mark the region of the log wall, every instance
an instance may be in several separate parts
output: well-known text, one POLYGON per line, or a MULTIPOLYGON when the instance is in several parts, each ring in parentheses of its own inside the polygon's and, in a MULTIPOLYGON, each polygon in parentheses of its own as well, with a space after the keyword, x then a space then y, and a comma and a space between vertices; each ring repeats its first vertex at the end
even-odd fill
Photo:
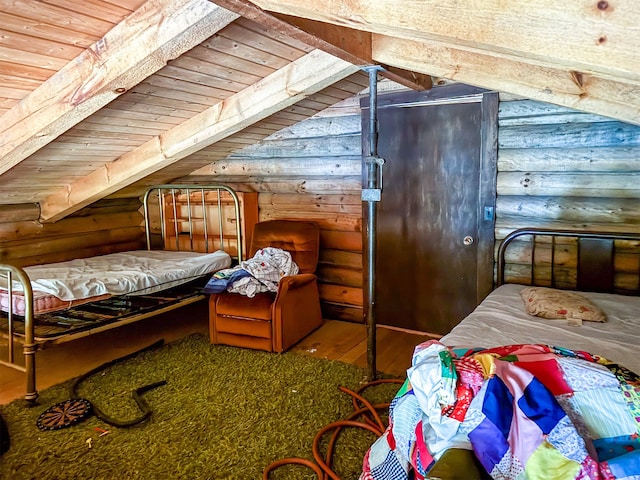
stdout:
MULTIPOLYGON (((496 236, 498 240, 516 228, 534 226, 574 228, 590 230, 631 231, 640 229, 640 128, 598 116, 538 102, 502 97, 499 118, 499 144, 497 181, 496 236)), ((362 322, 362 223, 360 193, 361 189, 361 138, 360 115, 357 99, 353 97, 313 118, 290 127, 241 152, 192 173, 185 181, 215 181, 231 185, 241 191, 259 191, 260 219, 283 218, 316 220, 321 224, 323 241, 319 272, 324 317, 362 322)), ((637 281, 637 275, 628 276, 638 263, 638 246, 627 245, 619 263, 619 281, 628 286, 637 281)), ((527 253, 527 245, 522 245, 511 257, 512 280, 527 275, 520 265, 527 253)))
POLYGON ((40 212, 37 204, 7 205, 0 205, 0 262, 21 266, 55 262, 140 248, 144 248, 144 236, 142 226, 142 216, 139 211, 140 201, 136 199, 103 200, 83 209, 75 214, 55 223, 41 224, 38 220, 40 212))
POLYGON ((258 144, 245 148, 239 153, 205 167, 180 180, 182 182, 210 182, 226 184, 240 191, 259 191, 259 220, 282 219, 310 220, 319 224, 321 231, 321 250, 318 271, 320 293, 324 318, 363 322, 361 166, 361 133, 359 105, 354 97, 312 118, 276 133, 258 144))
MULTIPOLYGON (((577 228, 587 230, 640 231, 640 128, 605 118, 543 103, 502 97, 499 118, 499 144, 497 182, 496 239, 500 239, 513 229, 532 226, 577 228)), ((285 129, 242 151, 194 172, 178 182, 224 183, 240 191, 259 191, 259 219, 303 219, 317 221, 321 228, 322 248, 318 272, 324 318, 363 322, 362 268, 361 139, 359 100, 354 97, 307 120, 285 129)), ((144 247, 138 198, 103 200, 57 223, 43 225, 38 222, 39 210, 36 204, 0 206, 0 261, 23 266, 144 247)), ((637 282, 640 259, 640 245, 626 245, 617 263, 619 283, 630 286, 637 282)), ((526 257, 528 247, 524 243, 510 257, 513 276, 524 275, 519 258, 526 257)), ((571 247, 557 257, 571 265, 571 247)))
MULTIPOLYGON (((595 115, 578 112, 567 108, 526 100, 512 100, 500 102, 499 120, 496 222, 496 239, 499 240, 512 230, 524 227, 562 228, 589 231, 640 232, 640 127, 595 115)), ((618 242, 617 247, 615 284, 621 291, 638 289, 640 266, 640 244, 629 242, 618 242)), ((522 241, 507 257, 507 281, 525 281, 531 273, 524 265, 530 257, 531 245, 522 241)), ((570 288, 575 286, 577 248, 575 241, 561 242, 555 254, 555 263, 567 271, 563 286, 570 288)), ((537 263, 544 267, 549 264, 551 256, 536 252, 537 263)), ((545 268, 539 270, 543 276, 545 268)))

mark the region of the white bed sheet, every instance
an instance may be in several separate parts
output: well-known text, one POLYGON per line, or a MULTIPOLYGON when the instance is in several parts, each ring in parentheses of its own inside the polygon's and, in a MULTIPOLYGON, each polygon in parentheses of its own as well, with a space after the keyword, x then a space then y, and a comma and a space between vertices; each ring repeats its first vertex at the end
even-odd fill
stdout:
POLYGON ((635 372, 640 374, 640 297, 587 292, 579 292, 587 297, 607 314, 608 321, 604 323, 590 322, 583 322, 582 326, 569 326, 565 320, 551 320, 532 316, 526 313, 520 293, 524 285, 507 284, 497 288, 469 315, 440 340, 446 345, 460 347, 484 347, 489 348, 503 345, 529 343, 547 344, 585 351, 603 356, 608 359, 618 363, 635 372))
MULTIPOLYGON (((25 267, 25 271, 31 280, 33 290, 55 296, 64 301, 89 298, 107 294, 111 295, 151 293, 186 282, 198 276, 216 271, 231 266, 231 257, 226 252, 218 251, 208 254, 194 252, 137 250, 117 253, 44 265, 25 267)), ((14 292, 22 292, 21 287, 17 282, 14 286, 14 292)))

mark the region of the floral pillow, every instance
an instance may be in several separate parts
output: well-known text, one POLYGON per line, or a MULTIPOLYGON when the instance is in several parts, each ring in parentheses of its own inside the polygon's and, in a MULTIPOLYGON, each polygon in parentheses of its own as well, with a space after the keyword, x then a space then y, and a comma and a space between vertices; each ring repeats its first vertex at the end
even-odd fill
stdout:
POLYGON ((581 325, 582 321, 607 322, 606 314, 598 307, 583 295, 573 292, 544 287, 526 287, 521 291, 521 295, 524 301, 526 310, 529 314, 540 317, 550 319, 567 319, 570 324, 581 325))

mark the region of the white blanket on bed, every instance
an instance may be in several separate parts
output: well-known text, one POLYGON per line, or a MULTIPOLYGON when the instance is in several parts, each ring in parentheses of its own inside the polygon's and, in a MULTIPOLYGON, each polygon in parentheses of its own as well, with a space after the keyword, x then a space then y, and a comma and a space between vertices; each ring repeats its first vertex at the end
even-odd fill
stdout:
POLYGON ((603 323, 595 322, 585 322, 580 326, 571 326, 564 320, 551 320, 529 315, 525 310, 520 292, 525 286, 512 284, 507 284, 497 288, 468 316, 440 340, 447 346, 479 346, 487 348, 515 344, 540 343, 585 351, 601 355, 612 361, 619 363, 636 373, 640 373, 640 297, 590 292, 578 292, 606 312, 608 321, 603 323))
MULTIPOLYGON (((218 251, 208 254, 192 252, 139 250, 111 254, 44 265, 25 267, 25 271, 31 280, 33 290, 50 294, 66 301, 87 298, 107 294, 111 295, 152 293, 187 281, 201 275, 231 266, 231 258, 226 252, 218 251)), ((14 282, 14 292, 22 292, 20 283, 14 282)), ((0 286, 6 289, 6 284, 0 286)))

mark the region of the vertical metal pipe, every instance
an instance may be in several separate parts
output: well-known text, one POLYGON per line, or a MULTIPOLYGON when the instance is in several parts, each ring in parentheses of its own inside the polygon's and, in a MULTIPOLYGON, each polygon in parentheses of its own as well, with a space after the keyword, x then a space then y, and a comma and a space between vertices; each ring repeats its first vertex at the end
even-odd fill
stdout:
MULTIPOLYGON (((377 375, 376 360, 376 296, 375 292, 376 238, 376 226, 377 200, 370 195, 366 195, 367 207, 366 240, 366 247, 365 258, 367 277, 365 311, 365 320, 367 328, 367 354, 368 374, 369 380, 375 380, 377 375)), ((378 130, 377 121, 377 73, 380 67, 375 66, 365 68, 369 75, 369 155, 367 161, 367 176, 366 189, 370 192, 382 187, 377 184, 379 164, 374 161, 377 157, 378 130)))
POLYGON ((368 281, 366 286, 367 290, 368 300, 366 304, 365 318, 367 326, 367 353, 368 377, 371 382, 377 378, 376 355, 376 324, 375 273, 375 225, 376 207, 375 202, 369 201, 367 204, 368 213, 366 254, 368 258, 367 269, 368 281))
MULTIPOLYGON (((368 72, 369 76, 369 94, 370 100, 369 104, 370 108, 369 115, 369 146, 370 152, 369 154, 372 158, 377 156, 378 135, 377 120, 377 68, 370 68, 368 72)), ((370 168, 369 171, 374 174, 372 179, 369 175, 368 184, 369 182, 368 188, 376 188, 375 179, 375 168, 370 168)), ((370 164, 370 166, 375 167, 375 164, 370 164)))
POLYGON ((205 252, 209 254, 209 249, 208 226, 208 222, 207 207, 205 201, 206 192, 205 188, 201 188, 200 193, 201 191, 201 202, 202 214, 203 230, 205 246, 205 252))

